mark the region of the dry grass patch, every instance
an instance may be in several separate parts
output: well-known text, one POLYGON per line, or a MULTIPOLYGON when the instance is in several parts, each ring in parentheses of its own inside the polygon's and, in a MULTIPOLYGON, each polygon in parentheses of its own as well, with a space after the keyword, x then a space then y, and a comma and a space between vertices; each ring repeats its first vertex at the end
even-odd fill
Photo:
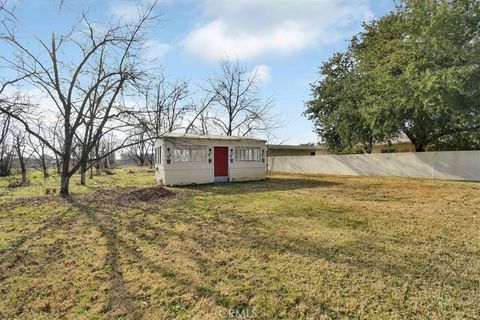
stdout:
MULTIPOLYGON (((149 176, 140 179, 133 176, 145 174, 121 171, 114 175, 102 177, 99 189, 78 193, 68 200, 49 196, 33 198, 10 193, 0 209, 0 318, 103 318, 214 319, 222 317, 227 309, 254 310, 259 319, 399 318, 475 318, 479 317, 480 285, 480 184, 420 180, 272 174, 267 181, 172 188, 148 187, 149 176), (124 179, 137 181, 138 186, 125 186, 124 179)), ((29 192, 18 190, 21 195, 29 192)))

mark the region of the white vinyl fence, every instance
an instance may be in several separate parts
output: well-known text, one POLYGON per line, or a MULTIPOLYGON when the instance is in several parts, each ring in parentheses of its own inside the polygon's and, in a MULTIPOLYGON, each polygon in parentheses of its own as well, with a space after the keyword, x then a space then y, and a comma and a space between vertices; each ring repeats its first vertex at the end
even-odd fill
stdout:
POLYGON ((268 171, 316 174, 356 175, 361 176, 390 176, 435 179, 454 180, 480 181, 480 151, 447 151, 445 152, 401 153, 377 154, 333 155, 303 156, 281 156, 268 158, 268 171))

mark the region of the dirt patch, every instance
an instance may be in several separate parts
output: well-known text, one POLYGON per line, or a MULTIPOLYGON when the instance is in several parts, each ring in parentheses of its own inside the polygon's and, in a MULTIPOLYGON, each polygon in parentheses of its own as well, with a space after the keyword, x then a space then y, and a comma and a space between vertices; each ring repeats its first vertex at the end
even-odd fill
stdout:
POLYGON ((31 184, 30 183, 29 181, 24 182, 20 180, 12 180, 6 187, 8 188, 12 188, 27 187, 31 184))
POLYGON ((128 169, 127 173, 130 174, 148 173, 155 173, 155 169, 151 168, 140 167, 139 169, 137 166, 137 169, 128 169))
POLYGON ((118 205, 126 205, 142 203, 154 203, 177 195, 174 192, 162 187, 147 187, 143 188, 136 188, 114 189, 107 189, 97 190, 90 194, 81 195, 81 197, 90 198, 90 200, 106 202, 107 203, 114 203, 118 205))
MULTIPOLYGON (((108 189, 99 189, 92 192, 72 195, 73 199, 87 203, 95 202, 129 206, 137 204, 153 204, 172 197, 176 195, 176 193, 162 187, 147 187, 143 188, 130 188, 108 189)), ((10 202, 4 203, 2 205, 2 209, 11 209, 24 206, 27 207, 40 207, 45 205, 60 204, 69 204, 69 198, 63 198, 58 195, 44 195, 46 196, 26 197, 18 198, 10 202)))
POLYGON ((21 197, 17 198, 12 201, 2 204, 2 208, 7 210, 8 209, 12 209, 18 207, 40 207, 46 205, 50 205, 54 203, 65 203, 65 199, 61 198, 60 196, 54 195, 48 195, 44 196, 26 197, 21 197))
POLYGON ((103 171, 106 173, 104 174, 109 175, 114 175, 115 173, 111 170, 107 169, 103 171))

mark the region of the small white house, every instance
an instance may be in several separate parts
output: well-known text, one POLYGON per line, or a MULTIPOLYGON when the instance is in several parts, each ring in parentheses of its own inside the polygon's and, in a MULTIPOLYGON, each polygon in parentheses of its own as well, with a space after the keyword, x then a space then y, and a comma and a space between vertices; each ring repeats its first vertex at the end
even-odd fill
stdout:
POLYGON ((156 179, 159 184, 168 185, 202 184, 216 182, 241 181, 261 180, 265 179, 266 161, 266 140, 245 137, 225 136, 178 135, 170 134, 157 139, 155 146, 155 163, 156 179))

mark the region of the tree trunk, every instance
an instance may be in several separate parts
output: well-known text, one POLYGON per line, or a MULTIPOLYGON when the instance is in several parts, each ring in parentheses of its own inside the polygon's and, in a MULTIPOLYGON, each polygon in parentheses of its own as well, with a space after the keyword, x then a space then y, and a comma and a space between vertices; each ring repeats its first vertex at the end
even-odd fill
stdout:
POLYGON ((60 191, 60 195, 63 197, 68 197, 69 195, 69 182, 70 178, 68 175, 64 175, 63 172, 61 176, 60 191))
POLYGON ((111 167, 115 167, 116 166, 115 157, 115 152, 113 152, 113 153, 109 155, 109 162, 111 167))
POLYGON ((95 163, 96 175, 100 175, 101 171, 101 160, 99 156, 100 152, 99 145, 98 142, 94 149, 95 154, 95 158, 100 160, 96 160, 95 163))
POLYGON ((418 152, 424 152, 426 143, 423 142, 427 141, 421 137, 419 138, 418 139, 419 135, 415 135, 408 131, 408 130, 405 129, 403 130, 411 142, 415 147, 415 151, 418 152))
POLYGON ((57 174, 60 174, 61 172, 61 162, 56 154, 55 158, 56 162, 57 174))
POLYGON ((22 182, 25 186, 27 182, 27 171, 25 166, 22 166, 21 171, 22 178, 22 182))
POLYGON ((425 146, 421 143, 417 143, 419 142, 415 143, 415 151, 418 152, 425 152, 425 146))
POLYGON ((82 185, 86 185, 86 175, 85 171, 82 170, 80 173, 80 184, 82 185))
POLYGON ((4 156, 6 157, 0 158, 0 177, 5 176, 5 177, 11 175, 11 168, 12 160, 12 156, 8 155, 4 156))
POLYGON ((374 146, 373 140, 369 140, 371 141, 368 141, 365 147, 365 150, 367 154, 371 154, 373 149, 373 144, 374 146))
POLYGON ((61 177, 60 186, 60 195, 63 197, 68 197, 69 195, 69 184, 70 180, 69 169, 69 160, 71 160, 67 158, 62 161, 61 177))
POLYGON ((96 175, 100 175, 101 171, 101 164, 100 162, 102 161, 96 161, 95 163, 96 175))
POLYGON ((17 154, 21 170, 22 182, 23 185, 26 185, 27 181, 27 177, 26 162, 24 156, 22 152, 22 146, 19 144, 21 143, 20 140, 17 140, 17 146, 16 144, 17 154))
POLYGON ((49 177, 48 166, 47 166, 44 158, 42 158, 42 164, 41 162, 43 174, 44 180, 47 180, 49 177))
POLYGON ((49 177, 48 167, 44 166, 43 168, 43 172, 44 180, 47 180, 49 177))
POLYGON ((86 164, 82 164, 80 168, 80 184, 82 185, 86 185, 86 170, 87 172, 86 164))

